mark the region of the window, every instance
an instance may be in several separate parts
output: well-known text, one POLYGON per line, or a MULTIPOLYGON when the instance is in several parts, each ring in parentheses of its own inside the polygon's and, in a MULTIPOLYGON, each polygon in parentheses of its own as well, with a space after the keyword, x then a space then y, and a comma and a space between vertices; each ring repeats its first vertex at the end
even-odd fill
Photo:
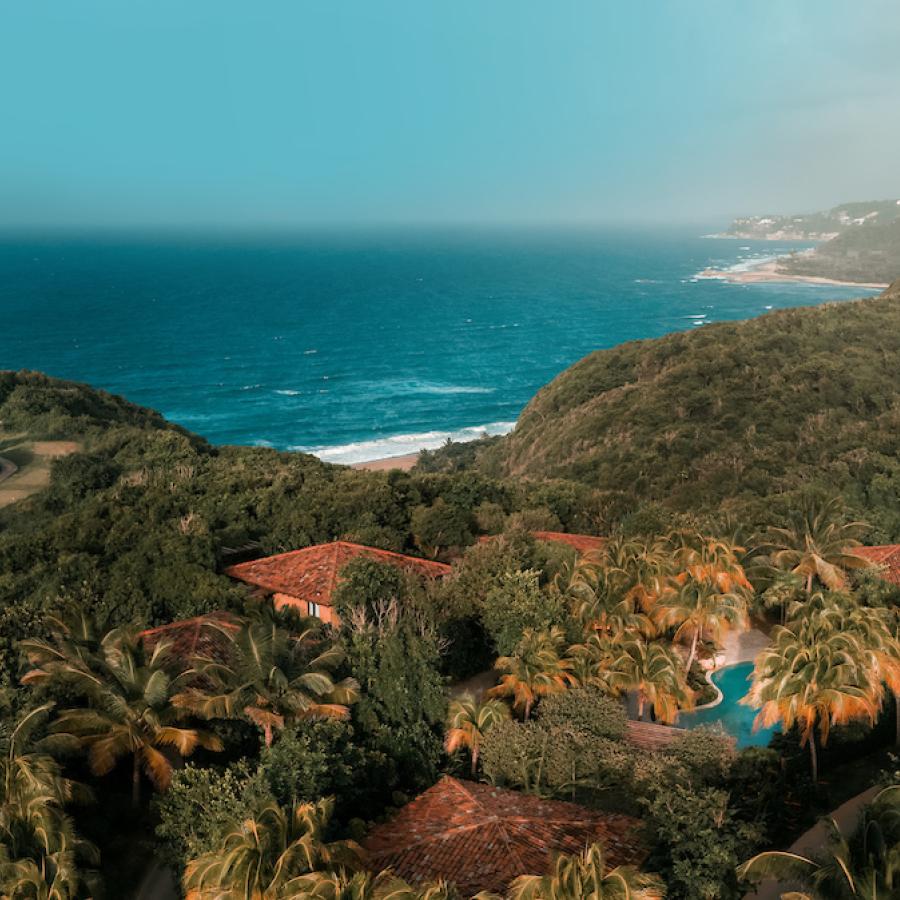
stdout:
POLYGON ((320 607, 318 603, 308 602, 308 613, 312 616, 316 617, 321 618, 320 611, 320 607))

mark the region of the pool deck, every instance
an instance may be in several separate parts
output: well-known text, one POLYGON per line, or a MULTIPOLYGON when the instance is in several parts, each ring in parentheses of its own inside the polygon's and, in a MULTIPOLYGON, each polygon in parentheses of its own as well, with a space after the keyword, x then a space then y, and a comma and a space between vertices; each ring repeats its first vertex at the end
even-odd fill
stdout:
POLYGON ((710 663, 710 672, 729 666, 744 662, 750 662, 754 661, 759 652, 767 647, 770 643, 770 638, 762 631, 754 626, 743 632, 732 631, 727 632, 721 642, 722 646, 721 650, 710 663))

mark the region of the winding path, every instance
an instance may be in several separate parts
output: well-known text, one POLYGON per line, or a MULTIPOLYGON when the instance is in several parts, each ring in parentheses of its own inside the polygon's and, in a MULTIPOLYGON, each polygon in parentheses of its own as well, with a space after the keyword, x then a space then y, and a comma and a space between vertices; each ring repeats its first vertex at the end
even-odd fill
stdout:
MULTIPOLYGON (((834 818, 842 834, 847 835, 854 829, 858 821, 862 808, 871 802, 881 788, 874 786, 850 799, 822 819, 814 826, 803 834, 790 846, 789 851, 806 856, 813 856, 825 846, 828 836, 828 818, 834 818)), ((797 890, 796 885, 767 879, 760 883, 755 892, 746 893, 743 900, 777 900, 783 892, 797 890)))

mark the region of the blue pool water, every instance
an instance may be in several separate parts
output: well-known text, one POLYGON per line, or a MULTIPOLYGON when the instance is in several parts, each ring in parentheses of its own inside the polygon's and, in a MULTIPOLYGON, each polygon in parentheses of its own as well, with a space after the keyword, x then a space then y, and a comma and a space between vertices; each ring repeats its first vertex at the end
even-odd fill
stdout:
POLYGON ((753 746, 766 746, 778 728, 761 729, 754 731, 753 724, 758 711, 739 703, 740 699, 745 696, 749 688, 749 679, 753 669, 753 662, 745 662, 723 668, 712 674, 712 681, 722 691, 723 701, 715 706, 680 715, 677 724, 681 727, 692 728, 702 725, 722 724, 725 730, 736 738, 738 748, 753 746))

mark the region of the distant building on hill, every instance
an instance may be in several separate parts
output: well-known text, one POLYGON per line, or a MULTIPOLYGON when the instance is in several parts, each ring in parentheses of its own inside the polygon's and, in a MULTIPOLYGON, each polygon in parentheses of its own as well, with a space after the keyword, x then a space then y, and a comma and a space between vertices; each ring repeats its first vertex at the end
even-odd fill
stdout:
POLYGON ((875 566, 881 567, 883 578, 893 584, 900 585, 900 544, 893 545, 865 546, 854 548, 853 552, 869 561, 875 566))
POLYGON ((625 815, 596 812, 568 802, 546 800, 527 794, 445 776, 439 782, 401 809, 388 822, 375 826, 363 844, 372 871, 389 869, 412 884, 444 879, 454 883, 465 897, 482 890, 503 894, 511 882, 520 875, 543 875, 548 872, 557 853, 578 854, 593 842, 603 844, 609 867, 641 864, 647 853, 639 838, 640 821, 625 815))
POLYGON ((333 624, 339 621, 333 608, 333 594, 340 580, 341 570, 352 560, 362 558, 384 563, 426 578, 439 578, 449 573, 450 567, 445 564, 344 541, 335 541, 230 566, 224 573, 253 587, 262 596, 271 597, 276 607, 291 606, 299 610, 302 614, 314 616, 333 624))

